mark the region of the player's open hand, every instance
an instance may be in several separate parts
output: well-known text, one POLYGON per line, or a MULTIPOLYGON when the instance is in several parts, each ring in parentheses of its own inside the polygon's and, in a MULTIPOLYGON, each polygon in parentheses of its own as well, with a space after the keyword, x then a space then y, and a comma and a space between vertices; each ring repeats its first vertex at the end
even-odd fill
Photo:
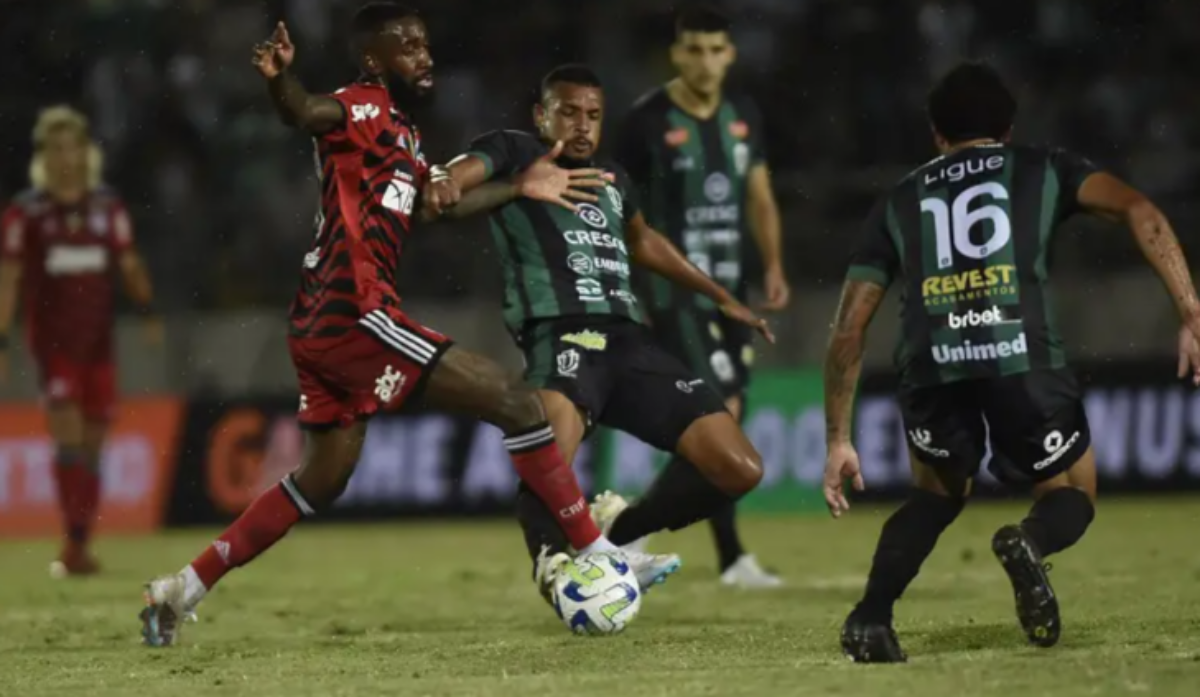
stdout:
POLYGON ((255 46, 252 62, 262 75, 268 79, 272 79, 280 74, 292 64, 295 56, 295 48, 290 39, 285 23, 280 21, 269 39, 255 46))
POLYGON ((770 343, 775 343, 775 337, 766 320, 759 317, 743 304, 735 300, 732 300, 719 306, 720 311, 729 318, 753 328, 757 331, 770 343))
POLYGON ((832 516, 837 519, 850 508, 844 492, 844 481, 850 479, 855 491, 864 491, 865 485, 861 473, 858 454, 852 444, 845 442, 832 444, 829 448, 824 476, 823 489, 825 499, 832 516))
POLYGON ((563 151, 563 143, 558 140, 550 152, 538 159, 514 180, 519 196, 556 204, 573 212, 577 211, 573 201, 596 203, 599 199, 597 195, 588 193, 579 189, 602 189, 608 184, 603 178, 604 170, 595 168, 567 169, 558 166, 555 161, 563 151))
POLYGON ((439 217, 457 205, 461 199, 462 195, 461 187, 446 168, 441 166, 433 166, 430 171, 430 176, 422 191, 423 207, 435 218, 439 217))
POLYGON ((782 268, 776 266, 767 270, 764 276, 764 288, 766 299, 761 308, 765 311, 778 311, 786 308, 790 300, 790 287, 782 268))
POLYGON ((1178 377, 1182 379, 1190 378, 1194 385, 1200 386, 1200 319, 1187 323, 1181 328, 1179 336, 1179 350, 1178 377))

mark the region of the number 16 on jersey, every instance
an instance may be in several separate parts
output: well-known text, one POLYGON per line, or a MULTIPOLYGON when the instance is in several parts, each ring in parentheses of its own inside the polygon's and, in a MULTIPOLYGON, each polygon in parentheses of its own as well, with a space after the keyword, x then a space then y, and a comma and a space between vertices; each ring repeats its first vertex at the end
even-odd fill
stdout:
POLYGON ((978 198, 986 196, 994 200, 1009 200, 1009 194, 1004 186, 995 182, 985 182, 971 187, 961 192, 949 205, 941 198, 931 197, 923 199, 920 205, 922 213, 931 213, 934 219, 936 251, 939 270, 954 266, 952 247, 960 255, 974 259, 983 259, 1004 247, 1011 240, 1011 226, 1009 216, 1005 209, 993 202, 970 210, 971 204, 978 198), (971 240, 971 228, 983 221, 991 221, 991 234, 978 245, 971 240))

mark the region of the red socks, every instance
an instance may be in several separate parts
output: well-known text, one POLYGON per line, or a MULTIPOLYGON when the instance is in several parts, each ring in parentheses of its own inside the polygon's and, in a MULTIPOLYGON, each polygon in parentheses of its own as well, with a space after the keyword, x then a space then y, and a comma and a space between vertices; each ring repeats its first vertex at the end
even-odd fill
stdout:
POLYGON ((229 571, 249 562, 280 540, 303 516, 312 515, 313 511, 296 488, 289 474, 277 485, 264 492, 207 548, 190 565, 206 589, 210 589, 229 571))
POLYGON ((62 452, 57 458, 55 469, 58 498, 65 523, 69 541, 73 544, 81 546, 86 545, 89 540, 99 506, 101 480, 98 472, 93 470, 82 455, 72 452, 62 452))
POLYGON ((554 516, 572 546, 577 550, 584 549, 601 537, 601 532, 592 519, 584 496, 573 471, 563 460, 557 447, 551 427, 546 423, 526 432, 506 437, 505 444, 519 476, 544 503, 554 516))

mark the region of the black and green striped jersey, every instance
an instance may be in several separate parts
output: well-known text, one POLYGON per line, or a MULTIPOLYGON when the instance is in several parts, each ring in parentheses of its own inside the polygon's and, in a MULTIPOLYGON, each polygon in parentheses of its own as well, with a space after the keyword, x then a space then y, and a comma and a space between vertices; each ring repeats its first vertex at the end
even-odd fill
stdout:
MULTIPOLYGON (((529 321, 584 315, 623 316, 640 323, 643 317, 631 285, 630 262, 625 233, 626 224, 638 213, 638 198, 624 169, 607 162, 579 162, 561 158, 557 163, 564 168, 597 167, 605 170, 608 183, 596 204, 580 203, 575 214, 559 206, 530 199, 517 199, 491 212, 489 220, 503 266, 505 286, 504 319, 511 332, 518 335, 529 321)), ((522 171, 549 151, 549 147, 533 134, 516 131, 494 131, 473 140, 467 153, 484 161, 489 177, 510 175, 522 171)))
POLYGON ((894 279, 901 282, 901 338, 894 357, 904 385, 926 386, 1065 366, 1064 346, 1057 331, 1048 281, 1049 249, 1055 227, 1078 210, 1077 191, 1085 179, 1098 170, 1090 162, 1062 151, 995 143, 966 148, 927 163, 904 178, 877 203, 866 222, 862 242, 853 257, 847 278, 889 285, 894 279))
MULTIPOLYGON (((746 228, 747 177, 752 167, 765 161, 762 143, 762 127, 758 109, 746 98, 725 98, 713 116, 701 120, 680 109, 670 98, 664 86, 639 99, 620 130, 618 157, 639 187, 643 211, 650 226, 663 233, 686 254, 689 260, 741 299, 746 295, 743 271, 743 232, 746 228)), ((650 279, 649 301, 656 310, 689 307, 713 308, 713 301, 656 276, 650 279)))

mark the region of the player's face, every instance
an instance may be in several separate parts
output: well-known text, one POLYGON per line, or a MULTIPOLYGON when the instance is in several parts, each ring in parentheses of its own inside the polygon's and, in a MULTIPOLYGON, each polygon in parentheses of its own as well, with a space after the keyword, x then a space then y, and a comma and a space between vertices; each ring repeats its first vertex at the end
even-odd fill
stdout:
POLYGON ((726 32, 689 32, 681 33, 671 50, 672 61, 684 83, 693 91, 705 95, 711 95, 719 92, 729 68, 735 60, 736 52, 726 32))
POLYGON ((384 79, 393 100, 405 107, 426 102, 432 97, 434 86, 433 69, 434 65, 426 28, 422 20, 414 16, 389 23, 373 42, 366 61, 368 71, 384 79))
POLYGON ((557 83, 543 95, 543 102, 535 107, 534 117, 541 135, 547 141, 564 141, 563 155, 576 160, 587 160, 593 156, 599 145, 604 109, 604 98, 601 88, 565 83, 557 83))
POLYGON ((59 128, 49 133, 40 152, 48 183, 52 188, 81 186, 86 183, 88 170, 88 144, 84 135, 74 128, 59 128))

